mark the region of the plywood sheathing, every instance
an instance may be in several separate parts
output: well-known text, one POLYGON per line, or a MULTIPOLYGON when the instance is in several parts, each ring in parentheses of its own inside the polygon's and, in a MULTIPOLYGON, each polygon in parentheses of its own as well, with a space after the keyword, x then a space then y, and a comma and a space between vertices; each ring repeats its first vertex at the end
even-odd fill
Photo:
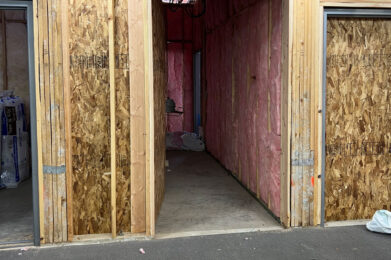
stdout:
POLYGON ((224 166, 237 175, 241 182, 246 186, 268 205, 275 215, 280 216, 280 157, 281 153, 280 142, 280 84, 281 38, 281 1, 234 1, 230 2, 213 2, 208 5, 206 24, 207 35, 206 42, 207 107, 205 131, 207 148, 224 166))
MULTIPOLYGON (((74 213, 75 226, 74 230, 76 235, 85 234, 103 233, 111 231, 111 216, 110 212, 111 188, 110 167, 111 153, 109 149, 110 142, 108 125, 110 121, 108 91, 109 68, 108 21, 107 3, 90 1, 86 1, 69 6, 71 31, 70 48, 71 63, 72 113, 73 159, 79 159, 72 164, 77 172, 72 174, 79 175, 74 183, 74 213), (76 124, 74 115, 79 120, 84 121, 80 124, 76 124), (94 26, 88 26, 93 20, 94 26), (87 120, 87 118, 94 118, 94 120, 87 120), (84 100, 79 104, 78 100, 84 100), (95 143, 100 143, 95 147, 95 143), (77 166, 81 163, 82 167, 77 166)), ((116 170, 117 174, 116 189, 122 196, 116 196, 116 230, 130 233, 130 117, 128 43, 127 16, 127 0, 116 0, 114 8, 114 44, 115 58, 114 62, 115 84, 115 108, 116 170)))
POLYGON ((166 35, 165 30, 166 29, 165 22, 165 10, 160 2, 161 1, 154 1, 152 7, 152 15, 153 19, 152 23, 153 35, 153 53, 154 61, 153 59, 154 80, 153 84, 154 90, 154 112, 155 136, 154 135, 155 150, 155 218, 158 216, 162 202, 163 202, 165 189, 165 165, 166 155, 165 151, 166 145, 165 146, 166 123, 165 103, 167 80, 166 40, 165 35, 166 35))
POLYGON ((326 129, 326 182, 325 195, 326 205, 325 212, 327 221, 362 219, 368 219, 372 217, 376 210, 383 209, 391 210, 391 174, 389 168, 391 162, 390 153, 391 142, 390 125, 390 107, 389 60, 391 49, 389 45, 391 38, 391 21, 386 19, 363 19, 333 18, 328 21, 327 33, 328 37, 327 42, 326 129))
POLYGON ((115 74, 116 96, 116 145, 117 161, 116 165, 117 179, 117 228, 118 232, 131 232, 130 202, 130 165, 131 161, 130 154, 130 106, 129 69, 128 52, 129 48, 128 39, 128 19, 127 12, 128 0, 115 0, 115 46, 116 68, 115 74))
POLYGON ((71 71, 70 70, 71 99, 73 175, 73 218, 75 235, 105 233, 111 233, 110 184, 110 177, 104 174, 110 171, 110 114, 108 57, 108 32, 107 1, 81 0, 83 1, 71 1, 69 7, 71 71))

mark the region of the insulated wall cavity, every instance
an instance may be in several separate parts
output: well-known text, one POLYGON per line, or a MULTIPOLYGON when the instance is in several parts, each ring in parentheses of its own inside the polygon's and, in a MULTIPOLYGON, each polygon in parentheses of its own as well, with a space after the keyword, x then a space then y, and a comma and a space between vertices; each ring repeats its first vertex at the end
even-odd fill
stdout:
POLYGON ((192 26, 193 22, 191 17, 189 16, 180 8, 174 11, 167 8, 166 12, 167 20, 167 52, 168 74, 167 97, 175 101, 177 113, 167 113, 167 131, 170 132, 182 131, 193 132, 193 78, 193 37, 192 26))
POLYGON ((280 91, 281 87, 280 72, 281 50, 281 1, 233 1, 209 1, 206 17, 206 93, 202 94, 206 101, 206 111, 205 137, 208 150, 228 169, 234 173, 242 183, 262 200, 276 216, 280 216, 280 158, 281 154, 280 117, 280 91))

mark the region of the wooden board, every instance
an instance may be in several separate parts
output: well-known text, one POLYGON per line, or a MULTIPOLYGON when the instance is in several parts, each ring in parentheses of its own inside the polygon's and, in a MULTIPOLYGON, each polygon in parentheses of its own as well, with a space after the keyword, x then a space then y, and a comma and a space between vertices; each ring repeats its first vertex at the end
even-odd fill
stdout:
POLYGON ((67 226, 66 211, 65 172, 61 170, 65 166, 64 110, 62 52, 62 40, 61 23, 60 0, 46 0, 37 3, 36 10, 38 17, 35 31, 35 35, 37 39, 36 53, 38 60, 39 66, 38 86, 40 95, 37 101, 38 125, 37 133, 42 135, 38 137, 38 151, 42 150, 42 154, 39 155, 39 173, 40 193, 42 197, 43 211, 43 224, 41 221, 41 237, 42 243, 62 242, 67 240, 66 224, 67 226), (44 140, 42 147, 40 140, 44 140))
POLYGON ((108 14, 109 56, 109 76, 110 80, 109 84, 110 88, 110 172, 111 180, 110 178, 111 186, 110 188, 111 192, 111 228, 112 238, 115 238, 117 234, 117 226, 116 222, 117 218, 116 213, 117 213, 116 202, 117 198, 116 163, 116 112, 116 102, 115 68, 116 70, 115 61, 115 42, 114 44, 115 36, 115 24, 114 26, 115 18, 114 9, 115 7, 114 0, 108 0, 108 14))
POLYGON ((104 174, 110 172, 110 102, 108 60, 108 22, 107 1, 80 0, 82 1, 70 1, 69 6, 70 46, 71 66, 70 71, 72 132, 73 202, 73 222, 75 235, 105 233, 111 233, 110 182, 110 176, 104 174))
POLYGON ((327 59, 326 146, 326 187, 325 191, 326 205, 326 221, 361 219, 371 218, 375 211, 381 209, 391 209, 391 104, 390 66, 391 58, 391 20, 377 19, 331 18, 328 23, 327 59))
POLYGON ((166 43, 165 39, 166 35, 165 27, 165 9, 160 1, 154 1, 152 5, 153 55, 153 63, 154 79, 153 83, 154 97, 154 114, 155 134, 154 138, 155 146, 155 192, 155 214, 157 219, 162 202, 164 198, 165 184, 165 165, 166 155, 165 148, 166 150, 165 140, 166 122, 165 103, 167 79, 166 58, 166 43))
POLYGON ((145 57, 144 22, 144 1, 128 1, 129 35, 129 63, 131 67, 129 72, 130 82, 130 109, 131 113, 130 118, 131 122, 130 126, 131 160, 131 232, 136 233, 145 232, 146 228, 146 133, 146 127, 147 121, 146 117, 145 90, 145 57))
MULTIPOLYGON (((290 55, 292 48, 292 40, 291 42, 292 32, 291 13, 293 9, 293 5, 287 0, 283 0, 282 29, 282 56, 281 79, 281 143, 282 147, 281 164, 281 199, 280 220, 285 227, 290 227, 290 158, 290 141, 291 125, 290 116, 291 112, 290 85, 289 83, 291 79, 289 72, 290 62, 291 62, 290 55)), ((256 183, 259 183, 258 179, 256 183)), ((259 190, 257 186, 257 192, 259 190)), ((259 191, 258 195, 259 198, 259 191)))

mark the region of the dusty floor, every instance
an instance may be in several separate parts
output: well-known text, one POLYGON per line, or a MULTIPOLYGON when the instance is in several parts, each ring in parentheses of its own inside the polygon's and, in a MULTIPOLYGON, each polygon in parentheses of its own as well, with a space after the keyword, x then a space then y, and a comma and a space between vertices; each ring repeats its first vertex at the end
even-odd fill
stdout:
POLYGON ((194 232, 243 229, 260 228, 280 228, 280 226, 256 200, 228 174, 226 170, 211 157, 206 153, 198 152, 169 151, 166 156, 169 161, 168 171, 166 175, 166 191, 164 200, 157 224, 156 230, 157 234, 165 234, 187 232, 194 232))
POLYGON ((33 218, 32 195, 32 181, 29 179, 19 184, 18 188, 12 189, 6 189, 0 190, 0 244, 5 242, 24 241, 29 241, 33 239, 33 218))

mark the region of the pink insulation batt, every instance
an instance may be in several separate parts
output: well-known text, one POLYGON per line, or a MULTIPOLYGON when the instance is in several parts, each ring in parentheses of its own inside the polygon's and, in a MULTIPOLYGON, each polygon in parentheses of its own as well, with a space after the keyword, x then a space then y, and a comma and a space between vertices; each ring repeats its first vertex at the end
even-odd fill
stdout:
POLYGON ((217 0, 208 2, 208 7, 206 17, 206 93, 202 96, 207 98, 205 114, 206 118, 205 131, 206 145, 209 152, 238 177, 240 181, 259 197, 271 210, 276 216, 280 216, 280 159, 281 155, 280 112, 281 71, 280 67, 281 55, 281 1, 251 0, 217 0))
POLYGON ((183 112, 183 114, 179 114, 171 113, 167 115, 167 132, 174 132, 181 131, 193 132, 193 76, 193 45, 192 40, 193 36, 192 29, 192 19, 184 13, 182 9, 178 9, 175 13, 167 9, 167 51, 168 75, 167 96, 175 101, 177 111, 183 112))
POLYGON ((168 132, 183 131, 193 132, 193 52, 202 49, 203 54, 202 85, 202 115, 207 150, 265 203, 276 216, 280 217, 280 172, 281 142, 280 130, 281 52, 281 33, 282 7, 281 0, 207 0, 207 13, 202 18, 190 19, 180 8, 175 12, 167 11, 167 42, 168 81, 167 96, 176 101, 177 109, 184 112, 182 115, 168 115, 168 132))

